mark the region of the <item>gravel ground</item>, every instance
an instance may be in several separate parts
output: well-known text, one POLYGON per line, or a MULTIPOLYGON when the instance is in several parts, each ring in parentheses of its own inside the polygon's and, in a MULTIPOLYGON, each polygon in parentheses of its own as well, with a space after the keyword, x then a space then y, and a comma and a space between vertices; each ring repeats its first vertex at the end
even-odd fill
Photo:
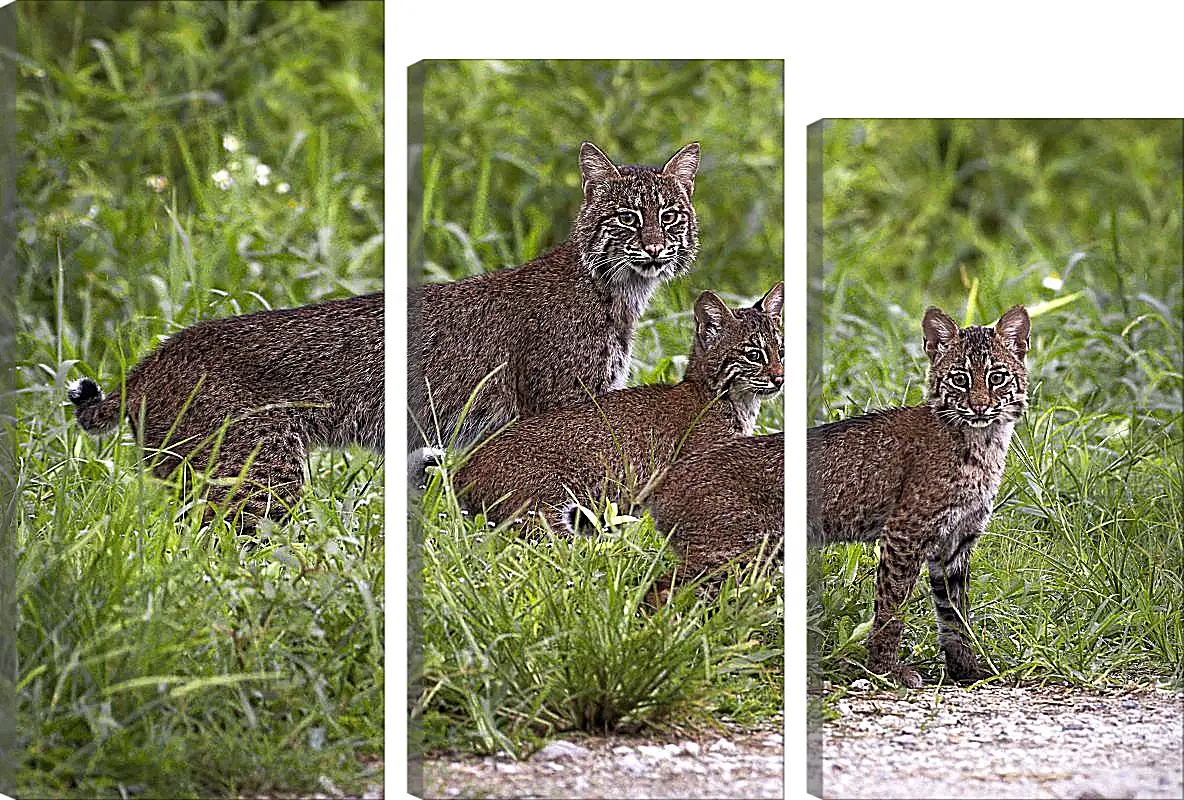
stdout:
POLYGON ((520 762, 500 758, 438 757, 427 760, 424 770, 425 798, 782 798, 782 738, 779 727, 762 730, 737 730, 664 742, 635 736, 577 737, 554 741, 528 759, 520 762))
POLYGON ((1181 693, 1141 688, 1104 692, 1075 690, 1062 687, 1026 688, 981 687, 973 689, 916 690, 901 698, 892 692, 855 690, 836 703, 840 718, 823 724, 822 797, 835 798, 1184 798, 1184 706, 1181 693))
MULTIPOLYGON (((858 680, 834 706, 840 717, 823 725, 822 797, 829 798, 1055 798, 1062 800, 1097 798, 1184 798, 1184 694, 1144 687, 1105 691, 1088 691, 1057 687, 994 687, 929 689, 900 693, 872 689, 858 680)), ((633 736, 577 737, 557 740, 524 762, 506 758, 436 755, 424 762, 425 798, 781 798, 783 741, 779 729, 745 730, 724 727, 723 732, 666 741, 633 736)))

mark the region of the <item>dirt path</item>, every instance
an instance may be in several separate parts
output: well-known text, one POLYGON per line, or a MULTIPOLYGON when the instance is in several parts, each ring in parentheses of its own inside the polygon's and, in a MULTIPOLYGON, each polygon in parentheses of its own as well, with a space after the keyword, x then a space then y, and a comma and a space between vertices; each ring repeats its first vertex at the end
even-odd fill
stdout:
MULTIPOLYGON (((822 797, 831 798, 1055 798, 1065 800, 1096 798, 1182 798, 1184 791, 1184 694, 1142 687, 1109 691, 1087 691, 1056 687, 994 687, 929 689, 902 693, 864 689, 859 681, 835 706, 840 718, 823 724, 822 797)), ((424 763, 425 798, 781 798, 783 741, 779 727, 758 730, 740 730, 665 741, 627 736, 600 738, 568 736, 519 763, 507 758, 436 755, 424 763)), ((802 758, 794 744, 789 758, 802 758)))
POLYGON ((823 725, 822 794, 826 798, 1184 798, 1184 704, 1180 693, 1141 688, 1106 692, 1074 690, 1061 687, 1029 688, 980 687, 972 690, 950 689, 909 692, 905 699, 884 691, 854 691, 836 704, 840 718, 823 725))
POLYGON ((519 762, 500 758, 436 757, 425 762, 424 780, 425 798, 758 798, 782 798, 782 738, 779 725, 765 730, 737 730, 663 742, 641 737, 617 736, 591 738, 572 736, 549 744, 529 759, 519 762))

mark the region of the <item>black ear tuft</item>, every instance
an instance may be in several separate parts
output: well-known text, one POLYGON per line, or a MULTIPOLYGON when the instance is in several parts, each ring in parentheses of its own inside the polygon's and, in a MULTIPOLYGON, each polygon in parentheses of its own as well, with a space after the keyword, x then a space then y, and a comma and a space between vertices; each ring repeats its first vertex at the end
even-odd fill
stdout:
POLYGON ((713 343, 727 321, 736 319, 731 310, 720 298, 710 291, 703 291, 695 304, 694 313, 696 328, 696 344, 705 347, 713 343))
POLYGON ((780 320, 783 308, 784 292, 784 282, 778 282, 767 292, 763 298, 756 303, 755 307, 763 311, 771 317, 780 320))
POLYGON ((1021 359, 1025 357, 1029 347, 1030 325, 1030 318, 1025 308, 1021 305, 1016 305, 1003 314, 995 326, 996 333, 1004 344, 1015 352, 1021 359))
POLYGON ((700 164, 700 146, 698 142, 692 142, 681 149, 667 162, 662 171, 663 175, 672 176, 683 186, 689 196, 693 194, 693 182, 700 164))
POLYGON ((930 306, 925 313, 922 324, 924 339, 924 349, 931 361, 935 361, 938 355, 943 352, 955 343, 959 335, 959 329, 956 323, 944 312, 935 306, 930 306))
POLYGON ((587 198, 591 185, 602 183, 609 180, 622 178, 619 170, 596 145, 586 140, 580 147, 580 166, 582 179, 583 193, 587 198))

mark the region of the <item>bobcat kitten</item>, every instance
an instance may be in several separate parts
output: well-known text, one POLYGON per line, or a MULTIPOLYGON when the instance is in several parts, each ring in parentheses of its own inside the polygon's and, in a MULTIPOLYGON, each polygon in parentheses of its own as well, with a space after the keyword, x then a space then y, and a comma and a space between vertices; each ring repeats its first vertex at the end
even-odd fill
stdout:
POLYGON ((89 377, 74 383, 68 391, 80 426, 93 435, 115 428, 122 412, 153 461, 155 474, 165 478, 183 464, 223 481, 212 481, 206 493, 211 501, 243 510, 249 528, 258 517, 282 520, 303 489, 305 455, 310 446, 342 447, 355 444, 382 452, 384 432, 383 292, 302 307, 262 312, 199 323, 168 338, 128 373, 123 390, 105 394, 89 377))
MULTIPOLYGON (((670 543, 683 560, 682 573, 689 577, 719 569, 731 561, 748 559, 760 553, 763 545, 765 557, 778 561, 782 560, 784 528, 784 434, 739 437, 718 446, 678 459, 671 464, 646 501, 658 531, 670 534, 670 543)), ((660 592, 669 588, 672 575, 657 580, 655 588, 660 592)))
POLYGON ((696 142, 683 147, 661 168, 614 165, 598 148, 586 141, 579 150, 584 199, 567 242, 525 264, 449 283, 423 285, 410 291, 411 322, 409 356, 409 451, 423 444, 419 431, 434 445, 446 444, 461 417, 462 409, 481 380, 500 366, 473 401, 452 444, 461 449, 519 417, 526 417, 623 387, 627 377, 635 328, 654 290, 662 282, 689 271, 698 251, 698 229, 691 198, 701 150, 696 142))
POLYGON ((868 667, 875 673, 889 673, 906 687, 921 686, 920 674, 898 662, 902 624, 896 612, 913 587, 922 559, 927 560, 939 635, 948 674, 957 681, 972 681, 987 677, 972 653, 967 631, 969 563, 972 548, 987 524, 1003 473, 1006 454, 1013 428, 1026 404, 1027 374, 1024 361, 1029 345, 1029 315, 1021 305, 1006 312, 994 327, 975 326, 962 330, 943 311, 930 306, 923 318, 924 349, 930 359, 927 400, 924 405, 879 411, 807 430, 808 534, 812 543, 879 540, 881 554, 876 576, 874 620, 868 647, 868 667))
POLYGON ((761 401, 780 392, 783 380, 780 322, 784 288, 780 282, 753 306, 731 310, 712 292, 703 292, 696 302, 694 344, 682 382, 674 385, 658 384, 618 390, 588 402, 519 421, 477 448, 455 475, 454 484, 467 507, 510 510, 532 507, 554 528, 574 526, 573 501, 604 498, 617 502, 633 500, 633 492, 680 453, 692 453, 735 436, 751 434, 761 401))

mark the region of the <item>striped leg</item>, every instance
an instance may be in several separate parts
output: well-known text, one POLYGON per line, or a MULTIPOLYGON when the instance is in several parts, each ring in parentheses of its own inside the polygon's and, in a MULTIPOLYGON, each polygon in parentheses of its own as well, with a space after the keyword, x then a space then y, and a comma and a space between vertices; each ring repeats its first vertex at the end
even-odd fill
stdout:
POLYGON ((931 557, 927 563, 934 601, 939 643, 945 655, 947 672, 955 681, 968 682, 980 680, 989 674, 980 668, 971 648, 968 632, 969 618, 969 599, 968 595, 970 554, 979 535, 977 531, 962 537, 945 558, 931 557))
POLYGON ((922 550, 916 530, 905 530, 886 524, 884 535, 880 542, 881 554, 876 576, 874 620, 868 643, 868 667, 873 673, 889 673, 898 683, 909 688, 918 688, 923 684, 918 672, 899 663, 899 652, 903 625, 898 612, 914 586, 919 570, 922 550))

